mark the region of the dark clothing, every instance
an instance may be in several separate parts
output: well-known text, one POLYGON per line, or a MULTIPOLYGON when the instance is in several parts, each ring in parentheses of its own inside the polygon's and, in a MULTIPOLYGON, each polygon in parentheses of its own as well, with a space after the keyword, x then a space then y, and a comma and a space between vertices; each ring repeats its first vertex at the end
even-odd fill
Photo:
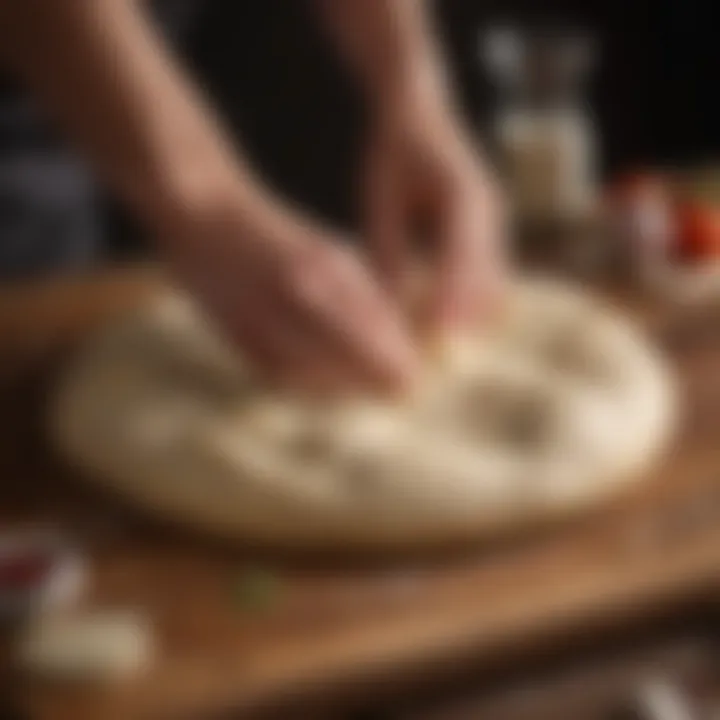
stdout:
POLYGON ((12 276, 85 265, 92 259, 98 242, 99 230, 94 188, 88 173, 78 160, 62 148, 41 123, 33 107, 19 95, 7 89, 0 104, 0 279, 12 276))
MULTIPOLYGON (((114 237, 124 246, 132 242, 135 231, 96 185, 88 168, 80 159, 67 149, 11 79, 0 77, 0 279, 81 268, 96 262, 106 253, 114 237)), ((167 0, 155 3, 154 12, 171 41, 180 44, 192 15, 194 0, 167 0)))

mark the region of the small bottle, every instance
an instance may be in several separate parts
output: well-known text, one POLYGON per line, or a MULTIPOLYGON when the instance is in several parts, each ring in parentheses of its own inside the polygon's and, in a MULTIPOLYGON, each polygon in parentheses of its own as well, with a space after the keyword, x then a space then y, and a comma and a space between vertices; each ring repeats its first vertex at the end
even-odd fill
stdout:
MULTIPOLYGON (((578 34, 558 32, 522 32, 510 29, 495 29, 484 36, 483 53, 486 64, 499 91, 499 102, 494 124, 494 138, 500 169, 508 189, 512 216, 526 238, 532 238, 533 250, 548 251, 549 247, 536 247, 586 234, 597 212, 597 139, 594 123, 581 91, 583 82, 595 58, 591 40, 578 34)), ((580 251, 580 243, 574 243, 574 247, 565 249, 580 251)))

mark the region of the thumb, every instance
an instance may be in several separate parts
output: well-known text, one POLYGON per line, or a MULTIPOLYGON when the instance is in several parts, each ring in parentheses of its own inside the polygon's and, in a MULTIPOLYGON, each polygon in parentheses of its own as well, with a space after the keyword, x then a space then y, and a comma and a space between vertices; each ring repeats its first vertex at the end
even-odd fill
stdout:
POLYGON ((405 279, 404 275, 410 248, 405 219, 404 199, 400 180, 388 153, 379 148, 369 153, 365 170, 364 185, 364 226, 371 256, 380 275, 383 284, 394 298, 401 298, 405 279))

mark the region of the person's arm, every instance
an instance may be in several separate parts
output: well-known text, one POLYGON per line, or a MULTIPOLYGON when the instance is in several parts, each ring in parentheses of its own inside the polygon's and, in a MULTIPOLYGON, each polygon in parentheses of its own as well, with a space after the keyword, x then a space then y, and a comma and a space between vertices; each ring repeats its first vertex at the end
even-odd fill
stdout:
POLYGON ((198 92, 184 79, 145 14, 143 4, 129 0, 0 0, 0 56, 22 79, 92 161, 96 169, 112 187, 142 218, 153 225, 160 221, 165 212, 229 182, 239 180, 246 189, 249 203, 253 202, 255 181, 247 168, 231 150, 224 135, 211 116, 198 92))
POLYGON ((414 356, 400 321, 358 257, 341 248, 334 232, 294 211, 269 193, 235 150, 199 93, 183 74, 152 27, 141 3, 130 0, 0 0, 0 55, 72 137, 108 183, 158 239, 168 266, 264 372, 294 383, 396 385, 407 377, 414 356))
POLYGON ((370 130, 363 187, 367 236, 377 262, 392 288, 401 292, 403 281, 415 258, 411 249, 419 234, 436 254, 430 268, 427 319, 433 329, 474 321, 493 304, 492 299, 497 296, 504 260, 503 205, 488 165, 479 157, 471 133, 455 105, 439 41, 425 0, 316 0, 329 31, 358 79, 370 106, 370 130))
POLYGON ((354 71, 371 102, 409 88, 422 92, 445 94, 447 82, 441 51, 424 0, 316 0, 322 17, 330 33, 335 39, 346 60, 354 71))

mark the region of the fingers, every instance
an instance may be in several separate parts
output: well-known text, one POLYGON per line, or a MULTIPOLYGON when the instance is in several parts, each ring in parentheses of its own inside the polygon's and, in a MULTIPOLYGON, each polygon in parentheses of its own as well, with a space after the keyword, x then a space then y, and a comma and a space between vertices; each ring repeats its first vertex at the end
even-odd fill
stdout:
POLYGON ((336 392, 345 390, 402 391, 411 381, 416 360, 410 340, 391 304, 356 257, 340 249, 321 246, 293 263, 291 274, 283 278, 274 290, 264 282, 250 283, 232 305, 232 314, 224 323, 258 372, 276 384, 314 392, 336 392))
POLYGON ((438 233, 442 235, 440 256, 434 280, 433 297, 430 314, 430 324, 435 330, 444 331, 475 324, 493 309, 501 291, 504 272, 503 248, 505 244, 499 210, 490 197, 484 197, 479 193, 473 198, 464 193, 456 196, 447 202, 438 233))
POLYGON ((392 391, 400 391, 412 383, 417 371, 418 359, 407 328, 395 306, 372 281, 369 275, 358 271, 354 279, 350 278, 339 295, 346 312, 343 316, 335 313, 334 307, 326 327, 331 333, 340 353, 373 384, 377 384, 392 391))
POLYGON ((318 354, 331 359, 334 369, 346 379, 354 378, 357 384, 390 390, 400 389, 410 382, 415 373, 416 359, 410 336, 389 298, 377 285, 357 257, 346 251, 335 248, 298 265, 290 299, 294 307, 297 322, 312 341, 318 354))
POLYGON ((258 296, 252 304, 261 311, 235 322, 233 326, 234 333, 233 338, 244 351, 255 372, 275 386, 284 387, 297 391, 330 392, 357 387, 358 379, 343 362, 339 362, 332 349, 318 339, 316 332, 308 332, 307 321, 299 322, 296 307, 289 313, 287 307, 275 307, 270 311, 268 299, 258 296))
POLYGON ((226 223, 210 222, 206 232, 194 232, 205 240, 202 245, 174 260, 178 276, 247 356, 257 371, 281 383, 297 386, 394 391, 406 387, 414 373, 415 358, 411 342, 387 291, 383 290, 357 256, 342 247, 340 238, 319 224, 282 212, 247 229, 246 219, 233 214, 227 211, 238 227, 235 235, 226 223))
POLYGON ((371 254, 380 273, 383 282, 396 299, 402 293, 403 275, 406 263, 406 258, 410 250, 404 200, 395 164, 391 162, 389 148, 386 153, 380 147, 369 154, 364 185, 364 212, 366 237, 371 254))

